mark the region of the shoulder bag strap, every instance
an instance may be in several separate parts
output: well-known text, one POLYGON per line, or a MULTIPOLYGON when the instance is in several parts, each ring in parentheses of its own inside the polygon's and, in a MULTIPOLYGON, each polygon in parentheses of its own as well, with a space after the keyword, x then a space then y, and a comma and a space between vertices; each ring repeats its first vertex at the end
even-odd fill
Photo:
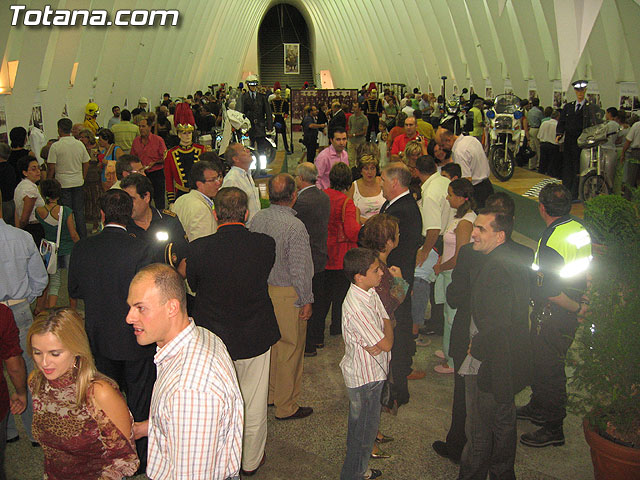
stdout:
POLYGON ((61 233, 62 225, 64 217, 64 206, 60 205, 60 209, 58 223, 57 233, 56 244, 56 248, 59 248, 60 242, 61 233))

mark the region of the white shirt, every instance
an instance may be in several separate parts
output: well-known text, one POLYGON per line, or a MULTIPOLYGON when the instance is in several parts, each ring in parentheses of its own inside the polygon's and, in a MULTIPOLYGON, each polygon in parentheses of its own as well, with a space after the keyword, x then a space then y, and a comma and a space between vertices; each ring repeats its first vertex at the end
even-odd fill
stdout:
POLYGON ((189 326, 163 347, 158 349, 154 359, 157 369, 157 378, 153 388, 149 421, 147 476, 155 480, 173 480, 178 479, 201 480, 221 480, 238 475, 240 469, 243 427, 243 402, 232 361, 221 339, 211 332, 194 324, 191 319, 189 326))
POLYGON ((626 137, 626 140, 631 142, 630 147, 632 149, 636 149, 640 148, 640 120, 639 122, 634 123, 630 129, 626 137))
POLYGON ((387 380, 391 352, 383 352, 374 357, 363 348, 375 345, 384 338, 384 324, 383 319, 389 317, 374 287, 366 291, 352 283, 342 304, 342 332, 345 345, 345 353, 340 365, 347 388, 356 388, 371 382, 387 380))
POLYGON ((24 198, 27 197, 36 199, 35 204, 31 212, 28 223, 38 223, 35 215, 35 211, 37 207, 45 206, 44 200, 42 198, 36 184, 26 178, 24 178, 17 186, 14 192, 15 211, 19 219, 22 214, 24 206, 24 198))
POLYGON ((537 134, 538 141, 543 142, 549 143, 557 145, 556 138, 556 128, 558 123, 556 119, 550 119, 542 123, 537 134))
POLYGON ((620 126, 615 120, 611 120, 607 122, 606 130, 607 134, 607 142, 601 145, 601 147, 607 149, 612 150, 616 150, 616 144, 617 134, 620 130, 620 126))
POLYGON ((472 178, 472 185, 476 185, 488 178, 490 174, 490 169, 487 157, 479 140, 472 136, 459 136, 452 148, 452 153, 453 161, 461 166, 462 174, 462 178, 472 178))
POLYGON ((401 111, 405 113, 408 117, 413 117, 414 112, 414 108, 412 107, 411 103, 407 103, 407 104, 401 111))
POLYGON ((439 172, 436 172, 425 181, 421 188, 421 200, 419 205, 422 218, 422 222, 423 226, 422 235, 426 235, 427 230, 438 229, 442 235, 445 229, 449 224, 454 212, 447 200, 448 188, 450 181, 447 177, 442 176, 439 172))
POLYGON ((249 213, 248 222, 261 209, 260 200, 257 187, 250 173, 234 165, 225 176, 221 188, 232 187, 237 187, 244 191, 248 197, 248 209, 249 213))
POLYGON ((48 158, 47 163, 55 164, 55 177, 60 183, 62 188, 69 188, 81 186, 85 183, 82 172, 82 164, 89 162, 90 158, 84 144, 78 140, 71 136, 64 136, 51 145, 48 158))

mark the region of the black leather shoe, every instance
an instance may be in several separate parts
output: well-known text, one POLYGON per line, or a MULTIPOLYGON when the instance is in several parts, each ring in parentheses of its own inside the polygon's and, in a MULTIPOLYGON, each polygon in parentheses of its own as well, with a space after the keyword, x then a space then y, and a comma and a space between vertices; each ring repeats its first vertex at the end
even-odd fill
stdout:
POLYGON ((319 344, 315 344, 315 346, 317 349, 321 349, 325 347, 325 344, 323 343, 317 343, 319 344))
POLYGON ((287 417, 274 417, 278 420, 287 420, 300 419, 305 418, 309 416, 313 413, 313 408, 309 407, 299 407, 297 411, 293 414, 287 417))
POLYGON ((370 473, 368 474, 370 475, 363 477, 368 480, 370 479, 374 479, 379 477, 382 475, 382 471, 377 469, 369 469, 370 473))
POLYGON ((520 442, 524 445, 539 448, 549 446, 561 446, 565 444, 565 439, 562 428, 556 431, 552 431, 544 427, 535 431, 524 434, 520 437, 520 442))
POLYGON ((317 351, 315 350, 305 350, 304 355, 304 357, 313 357, 317 356, 317 351))
POLYGON ((241 472, 243 476, 252 476, 265 464, 266 458, 266 452, 265 452, 257 468, 256 469, 247 471, 241 468, 241 472))
POLYGON ((541 426, 545 423, 545 419, 542 413, 531 406, 531 404, 528 404, 521 407, 516 407, 516 415, 517 419, 531 421, 535 425, 541 426))
POLYGON ((433 450, 440 456, 447 459, 451 460, 454 464, 459 464, 460 460, 460 454, 456 455, 455 453, 451 452, 446 442, 440 441, 435 441, 432 445, 433 450))

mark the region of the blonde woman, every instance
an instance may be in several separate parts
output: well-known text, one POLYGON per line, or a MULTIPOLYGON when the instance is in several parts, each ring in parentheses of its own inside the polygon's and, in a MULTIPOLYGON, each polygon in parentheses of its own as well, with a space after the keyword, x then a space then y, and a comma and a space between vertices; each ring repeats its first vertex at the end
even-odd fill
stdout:
POLYGON ((32 427, 34 438, 43 446, 45 478, 70 480, 117 479, 134 474, 139 464, 133 438, 133 419, 115 382, 96 371, 82 319, 75 310, 65 308, 41 313, 34 321, 27 334, 27 351, 37 365, 29 377, 29 388, 32 394, 34 415, 32 427))

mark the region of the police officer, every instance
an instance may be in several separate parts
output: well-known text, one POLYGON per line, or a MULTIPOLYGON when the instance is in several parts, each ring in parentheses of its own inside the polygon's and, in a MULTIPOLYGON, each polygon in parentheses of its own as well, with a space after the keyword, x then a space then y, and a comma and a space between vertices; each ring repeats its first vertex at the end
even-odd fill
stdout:
POLYGON ((561 112, 556 129, 556 141, 559 142, 564 136, 563 153, 563 165, 562 180, 563 184, 571 193, 573 200, 577 200, 578 196, 580 160, 580 149, 578 146, 577 141, 585 126, 589 126, 595 124, 594 113, 594 105, 589 104, 585 98, 588 81, 583 80, 579 80, 572 83, 576 97, 576 101, 565 104, 561 112))
POLYGON ((529 403, 517 409, 517 418, 531 421, 542 428, 522 435, 520 441, 525 445, 535 447, 564 444, 563 423, 567 398, 564 360, 575 334, 578 324, 578 319, 584 316, 587 306, 583 298, 586 287, 586 277, 591 257, 591 243, 589 235, 584 226, 569 215, 571 207, 571 195, 567 188, 559 184, 548 184, 539 193, 539 212, 547 227, 539 241, 533 264, 534 278, 532 289, 533 306, 531 328, 531 337, 533 352, 533 372, 532 395, 529 403))
POLYGON ((274 115, 276 134, 275 140, 277 149, 277 144, 278 134, 282 134, 285 150, 287 154, 291 154, 288 144, 286 125, 286 119, 289 113, 289 102, 281 96, 281 89, 276 89, 275 93, 275 97, 271 102, 271 108, 274 115))
POLYGON ((256 147, 261 152, 266 152, 268 147, 266 138, 267 132, 272 130, 273 126, 273 119, 270 105, 266 96, 257 91, 258 81, 258 77, 254 74, 247 76, 246 83, 249 91, 244 93, 240 99, 240 104, 235 109, 244 113, 251 123, 251 128, 248 133, 251 140, 251 144, 256 147))
POLYGON ((168 210, 160 210, 150 207, 150 202, 153 195, 153 187, 150 180, 146 176, 139 174, 132 174, 122 179, 121 188, 129 194, 133 200, 133 208, 132 217, 127 227, 127 231, 132 235, 142 239, 150 245, 154 262, 166 263, 174 267, 185 277, 186 271, 186 264, 185 260, 188 247, 188 241, 184 230, 176 214, 168 210))

